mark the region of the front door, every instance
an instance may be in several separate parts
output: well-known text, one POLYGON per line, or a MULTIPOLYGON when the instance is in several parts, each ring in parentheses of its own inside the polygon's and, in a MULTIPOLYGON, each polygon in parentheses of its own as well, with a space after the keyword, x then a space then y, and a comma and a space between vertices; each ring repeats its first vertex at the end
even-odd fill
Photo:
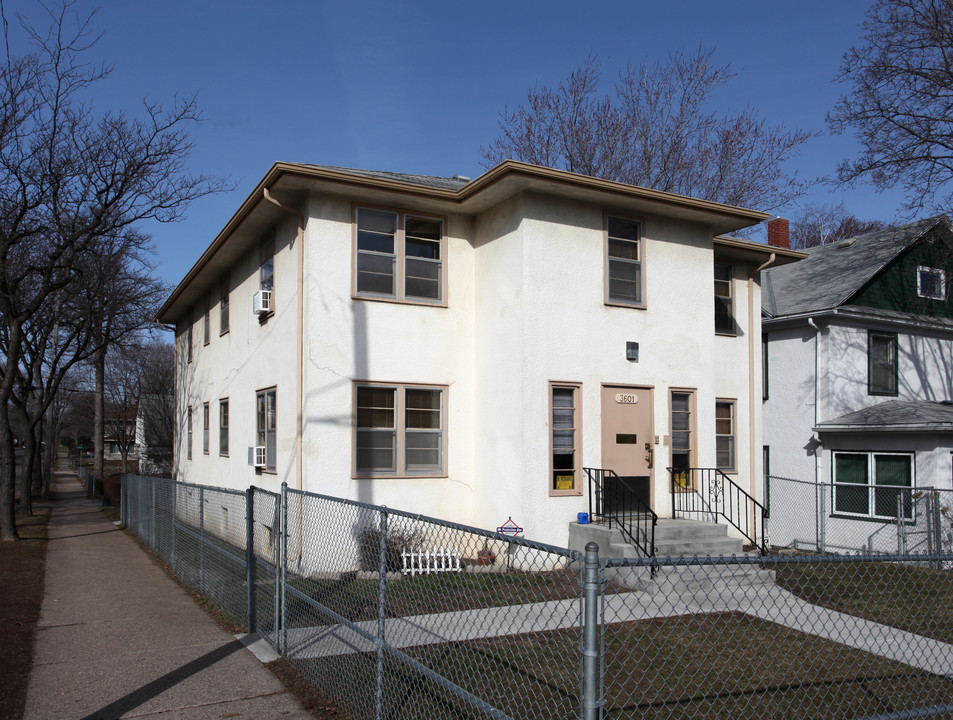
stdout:
MULTIPOLYGON (((613 385, 603 385, 601 400, 602 446, 602 467, 613 470, 620 478, 620 482, 630 488, 642 502, 651 507, 653 498, 654 456, 655 450, 653 420, 653 389, 648 387, 613 385)), ((611 503, 615 494, 608 481, 605 489, 607 505, 611 503)))

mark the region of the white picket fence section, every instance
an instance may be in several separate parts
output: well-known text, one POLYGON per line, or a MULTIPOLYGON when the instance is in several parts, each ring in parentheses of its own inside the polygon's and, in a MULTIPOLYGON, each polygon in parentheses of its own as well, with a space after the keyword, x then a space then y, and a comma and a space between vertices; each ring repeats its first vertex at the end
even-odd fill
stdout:
POLYGON ((426 549, 421 548, 413 549, 404 549, 401 554, 402 560, 402 574, 411 576, 445 572, 460 572, 462 568, 460 559, 459 548, 451 549, 443 547, 426 549))

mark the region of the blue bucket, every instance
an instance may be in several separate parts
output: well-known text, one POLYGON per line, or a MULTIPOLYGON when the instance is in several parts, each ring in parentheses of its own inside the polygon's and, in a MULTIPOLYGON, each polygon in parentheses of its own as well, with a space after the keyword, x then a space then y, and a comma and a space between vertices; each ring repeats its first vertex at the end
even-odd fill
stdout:
POLYGON ((589 524, 589 514, 586 512, 579 512, 577 515, 577 522, 580 524, 589 524))

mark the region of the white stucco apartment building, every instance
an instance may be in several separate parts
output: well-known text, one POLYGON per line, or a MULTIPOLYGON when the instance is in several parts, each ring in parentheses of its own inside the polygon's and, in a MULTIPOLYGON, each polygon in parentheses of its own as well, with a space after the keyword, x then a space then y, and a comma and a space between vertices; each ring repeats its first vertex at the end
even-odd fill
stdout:
POLYGON ((492 528, 512 517, 531 538, 565 545, 570 521, 589 507, 584 467, 607 467, 632 480, 659 515, 670 511, 668 466, 722 467, 744 488, 760 493, 761 459, 760 267, 801 257, 789 250, 719 236, 764 221, 766 214, 509 161, 471 181, 282 163, 273 166, 165 303, 157 319, 176 328, 177 428, 175 475, 178 480, 229 487, 300 488, 492 528))

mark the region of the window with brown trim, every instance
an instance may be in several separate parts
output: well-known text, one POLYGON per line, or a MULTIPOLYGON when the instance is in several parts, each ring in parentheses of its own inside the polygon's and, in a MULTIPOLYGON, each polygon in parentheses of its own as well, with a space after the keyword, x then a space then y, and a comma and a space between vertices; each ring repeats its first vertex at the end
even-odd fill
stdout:
POLYGON ((203 404, 203 453, 207 455, 210 449, 210 407, 208 402, 203 404))
POLYGON ((715 333, 720 334, 726 334, 733 335, 737 332, 733 314, 733 270, 730 264, 714 263, 714 307, 715 333))
POLYGON ((276 387, 257 391, 256 396, 256 435, 257 445, 265 448, 266 459, 264 469, 270 472, 276 471, 277 414, 276 405, 276 387))
POLYGON ((715 423, 716 427, 716 467, 722 471, 731 472, 736 471, 736 401, 719 399, 716 403, 715 423))
POLYGON ((186 441, 187 445, 186 449, 187 453, 187 459, 192 459, 193 424, 193 415, 192 406, 189 406, 187 412, 187 436, 186 441))
POLYGON ((694 490, 694 483, 693 474, 689 471, 695 466, 694 459, 694 392, 689 390, 672 390, 670 401, 671 464, 675 488, 682 491, 694 490))
POLYGON ((356 297, 388 299, 411 303, 444 304, 445 246, 444 222, 440 219, 384 210, 359 207, 355 209, 355 232, 354 287, 356 297))
POLYGON ((220 336, 228 333, 230 329, 229 307, 230 279, 227 277, 222 280, 220 287, 219 312, 220 314, 220 336))
POLYGON ((643 286, 644 271, 643 256, 643 243, 641 223, 635 220, 612 216, 606 218, 606 298, 608 303, 644 307, 643 286))
POLYGON ((549 491, 551 495, 579 495, 582 491, 581 435, 581 385, 577 383, 560 383, 550 382, 550 474, 549 491))
POLYGON ((361 383, 355 385, 355 400, 354 473, 361 478, 382 476, 409 477, 446 474, 445 387, 392 384, 361 383))
POLYGON ((219 454, 226 457, 229 453, 229 400, 225 398, 219 401, 219 454))

